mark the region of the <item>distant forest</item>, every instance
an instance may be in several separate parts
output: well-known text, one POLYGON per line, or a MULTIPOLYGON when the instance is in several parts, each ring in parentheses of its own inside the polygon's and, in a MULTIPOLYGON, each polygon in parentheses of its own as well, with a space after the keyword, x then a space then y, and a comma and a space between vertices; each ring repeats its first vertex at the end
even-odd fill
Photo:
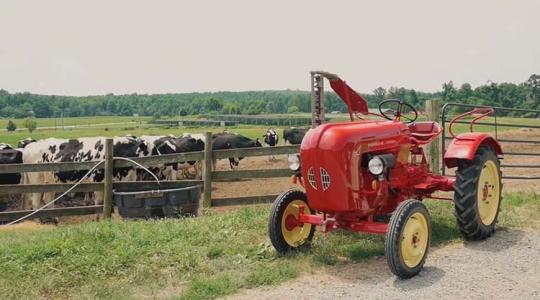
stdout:
MULTIPOLYGON (((4 90, 0 90, 0 118, 58 117, 62 114, 67 117, 90 116, 130 116, 136 114, 143 116, 164 116, 210 114, 214 113, 225 114, 246 114, 310 112, 310 93, 306 91, 287 90, 279 91, 255 91, 199 93, 153 94, 106 95, 77 97, 71 96, 38 95, 25 92, 12 94, 4 90)), ((540 76, 533 75, 524 83, 496 83, 492 82, 473 88, 468 82, 457 87, 451 81, 443 84, 440 91, 429 93, 410 89, 393 87, 386 89, 379 87, 370 94, 364 94, 371 107, 376 107, 382 99, 403 99, 421 110, 426 99, 441 99, 448 102, 454 102, 531 109, 540 109, 540 76)), ((347 112, 346 105, 333 93, 327 92, 326 97, 326 110, 347 112)))

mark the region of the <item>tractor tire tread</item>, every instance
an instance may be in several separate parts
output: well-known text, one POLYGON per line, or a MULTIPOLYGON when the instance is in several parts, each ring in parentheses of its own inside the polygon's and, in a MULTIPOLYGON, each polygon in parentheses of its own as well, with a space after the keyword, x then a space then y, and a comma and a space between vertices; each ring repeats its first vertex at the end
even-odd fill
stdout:
MULTIPOLYGON (((302 191, 293 189, 284 192, 276 198, 272 205, 268 225, 270 241, 279 254, 285 254, 296 248, 290 246, 284 239, 281 230, 281 219, 285 209, 291 201, 299 199, 308 203, 306 194, 302 191)), ((297 248, 301 248, 309 245, 314 235, 315 230, 315 226, 312 226, 311 231, 305 244, 297 248)))
MULTIPOLYGON (((456 173, 456 181, 454 185, 454 199, 455 215, 460 231, 466 240, 482 240, 488 238, 494 233, 498 212, 493 223, 489 226, 485 226, 479 219, 477 208, 477 198, 478 182, 483 165, 485 161, 491 159, 495 162, 499 171, 499 181, 501 177, 499 162, 493 150, 489 147, 481 146, 472 161, 463 160, 459 161, 456 173)), ((502 194, 502 184, 500 184, 501 189, 500 194, 502 194)))
POLYGON ((410 199, 402 202, 396 209, 392 215, 388 227, 387 235, 385 241, 385 253, 388 265, 393 274, 403 279, 411 278, 420 272, 424 264, 428 254, 429 246, 431 239, 431 226, 430 215, 424 204, 418 200, 410 199), (428 224, 428 242, 426 251, 420 263, 414 268, 410 268, 404 265, 401 256, 400 242, 403 229, 407 221, 412 214, 418 211, 422 212, 426 216, 428 224))

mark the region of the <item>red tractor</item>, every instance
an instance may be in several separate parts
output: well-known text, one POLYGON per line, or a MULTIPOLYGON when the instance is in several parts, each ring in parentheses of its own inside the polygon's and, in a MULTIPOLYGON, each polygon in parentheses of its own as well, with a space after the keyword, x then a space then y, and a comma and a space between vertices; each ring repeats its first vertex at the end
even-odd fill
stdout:
MULTIPOLYGON (((314 127, 304 137, 300 150, 300 156, 289 156, 290 168, 295 172, 294 179, 302 184, 306 191, 290 190, 280 195, 273 204, 269 221, 269 233, 272 244, 279 253, 285 253, 309 245, 317 225, 325 232, 340 229, 381 234, 386 234, 385 253, 390 270, 400 278, 410 278, 420 272, 426 259, 431 237, 431 225, 430 216, 422 200, 426 198, 453 200, 433 195, 436 191, 454 191, 453 198, 458 226, 466 239, 473 240, 485 239, 494 233, 501 200, 501 174, 499 160, 503 154, 500 146, 495 139, 484 133, 465 133, 455 136, 444 156, 444 162, 448 168, 457 167, 456 177, 436 175, 430 171, 423 147, 431 142, 443 131, 438 123, 430 121, 416 122, 418 114, 414 107, 400 100, 387 100, 380 103, 378 115, 387 120, 374 120, 365 118, 369 113, 366 100, 336 75, 324 72, 312 72, 312 97, 319 100, 313 102, 314 127), (348 106, 351 122, 324 123, 323 78, 328 79, 332 88, 348 106)), ((480 118, 489 114, 489 109, 477 109, 457 117, 477 114, 470 127, 480 118)))

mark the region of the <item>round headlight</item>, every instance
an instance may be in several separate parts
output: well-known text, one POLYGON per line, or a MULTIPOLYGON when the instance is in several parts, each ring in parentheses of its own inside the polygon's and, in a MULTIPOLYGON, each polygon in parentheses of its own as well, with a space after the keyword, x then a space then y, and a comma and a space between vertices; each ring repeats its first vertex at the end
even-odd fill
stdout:
POLYGON ((376 156, 370 160, 368 164, 368 171, 374 175, 380 175, 383 173, 384 169, 384 163, 380 157, 376 156))
POLYGON ((290 155, 288 156, 288 160, 289 168, 293 171, 298 171, 300 168, 300 160, 298 155, 290 155))

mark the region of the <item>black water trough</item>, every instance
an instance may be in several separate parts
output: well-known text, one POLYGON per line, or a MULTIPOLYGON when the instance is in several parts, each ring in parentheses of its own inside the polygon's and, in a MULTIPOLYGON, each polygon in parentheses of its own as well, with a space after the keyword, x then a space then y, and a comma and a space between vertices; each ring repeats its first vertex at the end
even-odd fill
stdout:
POLYGON ((152 190, 132 188, 128 191, 114 191, 114 201, 120 215, 124 218, 129 218, 133 219, 140 218, 144 219, 161 218, 175 218, 182 217, 197 216, 199 208, 199 201, 201 193, 201 185, 193 185, 195 186, 172 188, 152 190))

